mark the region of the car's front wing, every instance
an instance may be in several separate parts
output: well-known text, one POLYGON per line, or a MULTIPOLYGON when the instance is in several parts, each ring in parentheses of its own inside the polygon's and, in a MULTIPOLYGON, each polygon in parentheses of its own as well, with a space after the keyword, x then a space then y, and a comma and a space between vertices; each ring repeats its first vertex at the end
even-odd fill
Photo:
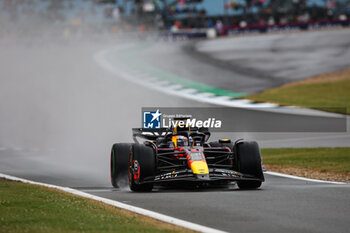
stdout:
POLYGON ((147 177, 139 183, 156 183, 178 181, 183 181, 206 182, 211 182, 223 180, 231 181, 248 180, 252 180, 263 181, 263 180, 252 175, 248 174, 244 174, 233 170, 217 168, 209 168, 209 174, 193 174, 192 170, 190 169, 176 170, 169 172, 162 173, 153 177, 147 177))

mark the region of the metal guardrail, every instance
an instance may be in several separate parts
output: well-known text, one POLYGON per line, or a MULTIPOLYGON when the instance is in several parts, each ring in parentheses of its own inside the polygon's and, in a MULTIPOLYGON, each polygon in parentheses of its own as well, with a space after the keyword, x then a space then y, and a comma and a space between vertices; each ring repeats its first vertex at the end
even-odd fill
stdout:
MULTIPOLYGON (((299 30, 303 31, 307 30, 322 29, 336 27, 350 27, 350 20, 335 20, 333 21, 319 21, 299 22, 282 24, 268 25, 249 25, 245 27, 236 26, 226 27, 223 28, 221 35, 233 35, 255 33, 265 33, 281 31, 288 31, 299 30)), ((175 39, 187 39, 210 38, 216 38, 218 35, 214 28, 199 28, 197 29, 184 29, 173 31, 166 31, 160 32, 159 36, 164 38, 175 39)))

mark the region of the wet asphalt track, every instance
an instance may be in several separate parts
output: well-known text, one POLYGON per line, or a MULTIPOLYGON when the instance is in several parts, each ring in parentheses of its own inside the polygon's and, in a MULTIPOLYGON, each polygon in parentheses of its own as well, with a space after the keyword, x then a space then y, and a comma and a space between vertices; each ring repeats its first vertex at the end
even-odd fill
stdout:
MULTIPOLYGON (((109 148, 114 142, 131 141, 131 128, 140 125, 140 108, 144 106, 208 106, 191 101, 172 97, 159 93, 136 86, 102 69, 91 58, 98 50, 112 45, 81 44, 75 45, 20 46, 1 47, 0 60, 1 67, 0 106, 1 112, 0 127, 0 172, 47 183, 73 187, 98 195, 156 211, 204 225, 232 232, 346 232, 349 228, 350 204, 349 185, 322 184, 269 176, 259 191, 238 191, 235 186, 201 190, 186 189, 156 190, 151 193, 131 193, 127 188, 120 190, 111 188, 109 181, 109 148)), ((350 137, 348 133, 242 133, 224 135, 234 138, 242 137, 257 140, 262 147, 349 146, 350 137)), ((182 56, 183 60, 182 76, 197 76, 186 65, 190 61, 202 67, 207 66, 198 61, 189 60, 188 55, 177 49, 180 44, 161 44, 152 48, 153 52, 157 54, 157 47, 164 55, 164 48, 169 46, 169 61, 165 59, 158 65, 169 68, 175 59, 180 64, 182 56)), ((237 113, 252 116, 255 112, 237 109, 237 113)), ((268 119, 271 113, 258 113, 263 115, 268 119)), ((148 60, 155 61, 160 58, 156 56, 148 60)), ((217 68, 212 71, 218 73, 221 69, 217 68)), ((145 51, 142 56, 147 56, 145 51)))
POLYGON ((350 185, 321 184, 276 177, 267 175, 261 190, 251 191, 240 191, 236 186, 199 190, 188 189, 164 190, 156 190, 151 193, 131 193, 127 190, 99 189, 82 189, 90 193, 155 211, 182 219, 230 232, 325 232, 346 232, 350 225, 349 220, 349 197, 350 185))

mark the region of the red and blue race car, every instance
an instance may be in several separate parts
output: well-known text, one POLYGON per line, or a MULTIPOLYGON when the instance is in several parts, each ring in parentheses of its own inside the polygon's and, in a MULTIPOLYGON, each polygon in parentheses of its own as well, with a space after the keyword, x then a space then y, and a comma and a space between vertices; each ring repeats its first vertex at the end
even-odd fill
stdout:
POLYGON ((178 125, 173 128, 151 129, 133 128, 133 138, 135 143, 117 143, 113 145, 111 153, 111 182, 114 187, 119 187, 121 183, 127 179, 131 190, 136 192, 145 191, 151 191, 155 184, 169 184, 177 182, 194 182, 198 184, 227 183, 235 181, 240 189, 254 189, 259 188, 264 180, 264 177, 259 147, 257 143, 253 141, 238 140, 234 142, 228 139, 223 139, 212 142, 207 142, 211 134, 207 128, 199 128, 191 129, 188 127, 178 125), (143 139, 144 143, 139 143, 139 139, 143 139))

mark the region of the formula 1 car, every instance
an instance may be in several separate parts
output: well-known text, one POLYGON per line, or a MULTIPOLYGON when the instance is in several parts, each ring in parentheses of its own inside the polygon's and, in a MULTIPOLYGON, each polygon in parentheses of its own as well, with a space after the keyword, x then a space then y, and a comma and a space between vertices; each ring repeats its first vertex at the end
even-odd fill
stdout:
POLYGON ((133 138, 135 143, 117 143, 113 145, 111 152, 111 182, 114 187, 118 187, 128 178, 129 187, 133 191, 139 192, 152 190, 154 184, 166 184, 183 181, 190 182, 195 182, 200 184, 221 183, 228 183, 236 180, 239 189, 254 189, 259 188, 264 180, 260 151, 257 143, 253 141, 247 141, 239 140, 232 142, 228 139, 223 139, 212 142, 207 142, 210 136, 210 133, 207 128, 190 128, 176 126, 172 129, 167 128, 157 129, 153 129, 133 128, 133 138), (138 142, 140 138, 144 140, 143 144, 138 142))

